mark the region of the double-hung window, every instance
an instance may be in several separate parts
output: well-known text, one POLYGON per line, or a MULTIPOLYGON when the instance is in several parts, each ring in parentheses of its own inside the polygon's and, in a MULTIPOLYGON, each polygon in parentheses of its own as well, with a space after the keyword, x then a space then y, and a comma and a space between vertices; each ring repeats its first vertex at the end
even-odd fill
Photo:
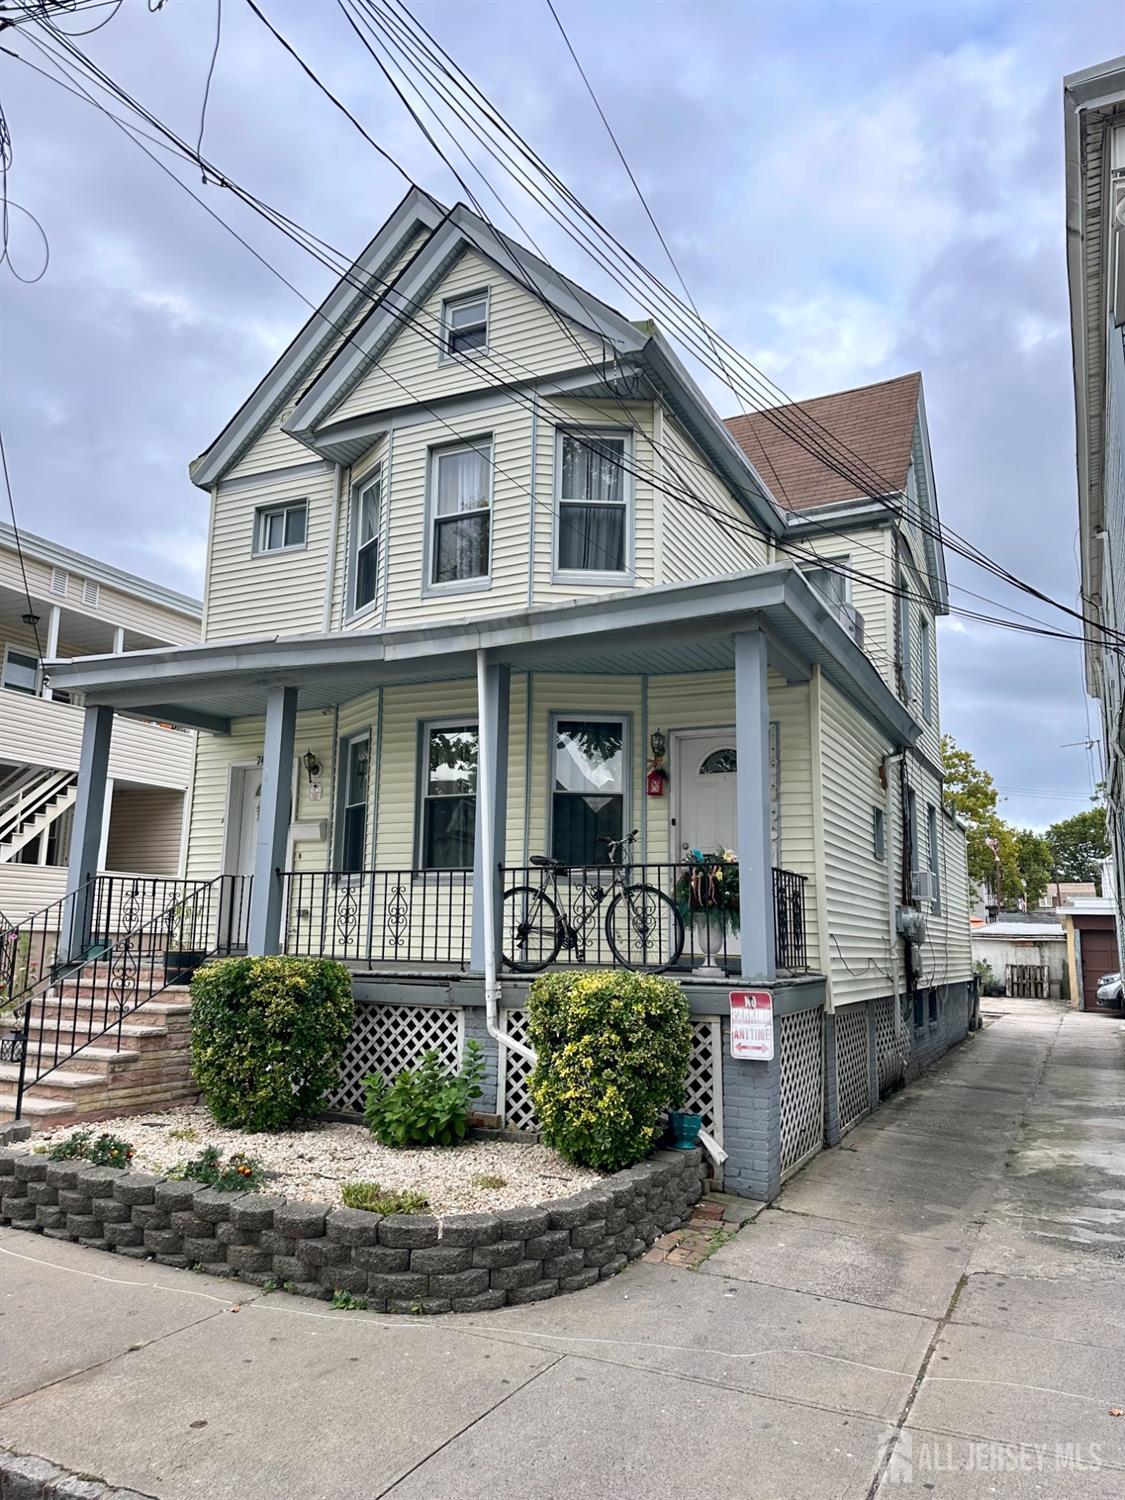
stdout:
POLYGON ((4 656, 1 681, 4 688, 31 695, 37 693, 39 664, 38 659, 33 655, 8 646, 4 656))
POLYGON ((940 915, 941 909, 939 834, 937 811, 934 805, 930 804, 927 810, 928 856, 928 864, 931 880, 931 910, 934 915, 940 915))
POLYGON ((623 719, 566 717, 556 720, 552 756, 552 855, 572 866, 607 863, 606 839, 621 839, 624 827, 626 745, 623 719))
POLYGON ((445 301, 443 309, 443 352, 446 357, 483 354, 487 352, 488 340, 488 292, 478 292, 445 301))
POLYGON ((257 513, 255 551, 261 553, 300 549, 306 545, 308 500, 302 500, 274 506, 260 508, 257 513))
POLYGON ((478 744, 478 732, 475 724, 425 724, 422 733, 422 762, 420 864, 426 870, 471 869, 474 862, 478 744))
POLYGON ((558 437, 557 466, 558 481, 557 570, 566 573, 622 574, 627 570, 629 491, 627 469, 630 439, 627 433, 613 434, 562 430, 558 437))
POLYGON ((368 733, 362 733, 343 742, 341 755, 339 869, 347 873, 356 873, 364 870, 366 861, 370 740, 368 733))
POLYGON ((933 721, 933 685, 931 655, 931 624, 925 616, 920 616, 918 645, 920 661, 921 694, 923 718, 929 723, 933 721))
POLYGON ((490 569, 490 518, 492 483, 492 444, 486 439, 433 452, 430 486, 431 534, 430 582, 436 586, 488 579, 490 569))
POLYGON ((373 476, 359 491, 355 500, 354 523, 355 535, 354 574, 352 609, 356 613, 375 601, 378 587, 379 554, 383 488, 383 472, 381 464, 373 476))

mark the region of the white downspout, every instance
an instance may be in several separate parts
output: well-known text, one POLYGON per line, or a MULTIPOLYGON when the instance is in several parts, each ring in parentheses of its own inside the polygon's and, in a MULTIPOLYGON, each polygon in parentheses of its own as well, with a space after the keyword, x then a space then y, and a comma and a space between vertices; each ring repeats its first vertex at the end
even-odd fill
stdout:
MULTIPOLYGON (((887 874, 890 972, 890 980, 892 988, 895 1044, 905 1071, 907 1056, 898 980, 898 944, 896 882, 898 870, 895 858, 893 809, 894 801, 894 779, 891 772, 892 763, 898 756, 887 755, 882 762, 886 783, 884 791, 884 850, 887 874)), ((903 826, 901 836, 905 838, 906 832, 903 826)))
POLYGON ((499 1023, 501 990, 496 943, 497 924, 495 867, 496 853, 493 842, 493 818, 496 781, 495 748, 485 707, 487 700, 487 653, 482 649, 477 651, 477 686, 479 725, 478 779, 477 794, 480 801, 481 865, 485 877, 481 891, 484 957, 485 1015, 487 1033, 499 1044, 514 1051, 532 1063, 537 1060, 533 1050, 502 1030, 499 1023))

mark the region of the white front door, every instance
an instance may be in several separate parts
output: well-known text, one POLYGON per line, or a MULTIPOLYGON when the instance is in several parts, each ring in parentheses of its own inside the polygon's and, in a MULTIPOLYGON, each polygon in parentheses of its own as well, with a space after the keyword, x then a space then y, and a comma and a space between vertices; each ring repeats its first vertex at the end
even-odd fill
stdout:
POLYGON ((228 873, 239 875, 250 875, 254 874, 258 821, 261 799, 262 772, 259 767, 232 768, 229 804, 230 827, 228 831, 228 873))
MULTIPOLYGON (((691 848, 707 854, 730 848, 737 854, 737 759, 734 727, 727 729, 676 732, 672 737, 672 774, 674 779, 672 857, 678 860, 691 848)), ((778 724, 770 722, 771 841, 774 865, 780 865, 778 724)))

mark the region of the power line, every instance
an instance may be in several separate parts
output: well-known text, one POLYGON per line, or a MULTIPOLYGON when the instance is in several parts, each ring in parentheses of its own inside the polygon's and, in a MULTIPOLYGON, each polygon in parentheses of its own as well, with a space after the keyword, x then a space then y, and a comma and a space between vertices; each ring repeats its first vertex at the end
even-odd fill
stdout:
MULTIPOLYGON (((102 73, 100 78, 106 81, 98 80, 99 86, 107 89, 140 113, 177 145, 181 154, 212 173, 215 181, 235 192, 240 199, 261 213, 275 228, 279 228, 310 253, 317 254, 308 243, 310 239, 321 245, 326 245, 326 242, 317 240, 308 230, 303 230, 291 220, 287 220, 285 216, 263 204, 232 181, 216 171, 209 163, 205 163, 198 152, 192 153, 190 148, 177 137, 153 115, 135 101, 102 73)), ((929 601, 920 596, 863 575, 852 569, 839 568, 830 561, 813 554, 802 553, 796 548, 788 547, 783 543, 778 543, 781 549, 787 551, 807 562, 811 562, 831 572, 838 572, 843 576, 858 579, 886 593, 902 597, 910 597, 928 605, 929 601)), ((664 486, 664 492, 677 501, 688 504, 708 515, 727 531, 740 531, 744 534, 753 536, 757 539, 760 535, 757 531, 745 526, 740 526, 731 518, 721 517, 715 514, 711 508, 694 496, 678 494, 664 486)), ((265 258, 236 233, 223 219, 208 208, 208 213, 232 233, 263 264, 272 271, 297 295, 311 307, 314 305, 306 298, 265 258)), ((423 401, 419 401, 404 383, 391 377, 410 397, 425 409, 430 410, 432 415, 457 437, 463 440, 465 436, 455 429, 423 401)), ((1023 628, 1014 625, 1010 622, 995 620, 978 612, 966 611, 957 611, 970 617, 1005 628, 1023 628)), ((119 119, 83 91, 83 97, 112 118, 122 129, 128 129, 119 119)), ((370 285, 360 286, 352 277, 350 273, 345 272, 346 278, 366 296, 373 296, 370 285)), ((401 322, 407 321, 399 311, 395 309, 389 296, 384 299, 389 312, 401 322)), ((1069 638, 1063 632, 1055 631, 1047 627, 1041 627, 1034 632, 1054 637, 1069 638)), ((407 305, 413 305, 416 311, 424 312, 426 310, 415 304, 411 304, 410 300, 400 293, 394 293, 399 301, 407 305)), ((196 201, 202 203, 196 194, 190 192, 175 174, 169 174, 177 184, 185 188, 196 201)), ((101 72, 80 54, 76 54, 80 61, 88 65, 96 76, 101 72)), ((354 343, 351 333, 333 324, 337 331, 350 342, 354 343)), ((503 469, 490 458, 491 465, 499 472, 503 474, 503 469)), ((331 264, 323 255, 317 255, 324 265, 331 264)), ((640 577, 633 568, 626 569, 635 577, 640 577)), ((335 255, 340 256, 341 252, 333 251, 331 246, 325 247, 335 255)), ((560 413, 568 420, 573 420, 568 413, 560 413)), ((638 477, 647 479, 651 477, 641 472, 638 477)), ((51 57, 57 66, 61 66, 57 58, 51 57)), ((637 470, 629 468, 628 472, 638 474, 637 470)), ((515 482, 515 488, 525 488, 515 482)), ((78 49, 67 49, 76 53, 78 49)), ((387 289, 388 293, 393 291, 392 287, 387 289)), ((504 475, 510 480, 512 476, 504 475)), ((519 395, 514 391, 512 395, 519 395)), ((332 268, 338 270, 334 265, 332 268)))
MULTIPOLYGON (((197 154, 201 154, 208 105, 212 81, 220 48, 222 27, 222 0, 216 0, 216 23, 214 44, 207 73, 201 107, 197 147, 197 154)), ((206 183, 205 173, 202 180, 206 183)))
POLYGON ((31 597, 15 502, 2 430, 0 430, 0 463, 12 522, 13 534, 28 611, 25 621, 31 628, 34 636, 37 660, 42 663, 43 659, 43 651, 38 629, 39 618, 31 597))

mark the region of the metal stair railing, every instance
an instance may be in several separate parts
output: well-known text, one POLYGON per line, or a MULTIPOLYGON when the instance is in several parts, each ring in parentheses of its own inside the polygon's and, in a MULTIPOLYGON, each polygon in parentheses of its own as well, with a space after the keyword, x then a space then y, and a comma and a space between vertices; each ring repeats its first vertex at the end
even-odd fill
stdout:
POLYGON ((40 813, 46 809, 53 800, 77 785, 77 775, 72 772, 61 771, 49 773, 29 788, 21 788, 0 813, 0 847, 12 840, 40 813))
MULTIPOLYGON (((10 1061, 19 1064, 14 1117, 20 1119, 26 1091, 86 1048, 104 1040, 120 1052, 125 1018, 174 984, 183 982, 188 970, 242 946, 249 905, 250 877, 222 875, 203 882, 166 882, 182 888, 171 903, 132 928, 109 939, 91 941, 81 959, 52 963, 51 972, 28 987, 16 1007, 19 1031, 9 1039, 10 1061)), ((118 877, 97 877, 76 898, 93 886, 92 902, 99 883, 118 877)), ((65 919, 68 932, 74 918, 65 919)))

